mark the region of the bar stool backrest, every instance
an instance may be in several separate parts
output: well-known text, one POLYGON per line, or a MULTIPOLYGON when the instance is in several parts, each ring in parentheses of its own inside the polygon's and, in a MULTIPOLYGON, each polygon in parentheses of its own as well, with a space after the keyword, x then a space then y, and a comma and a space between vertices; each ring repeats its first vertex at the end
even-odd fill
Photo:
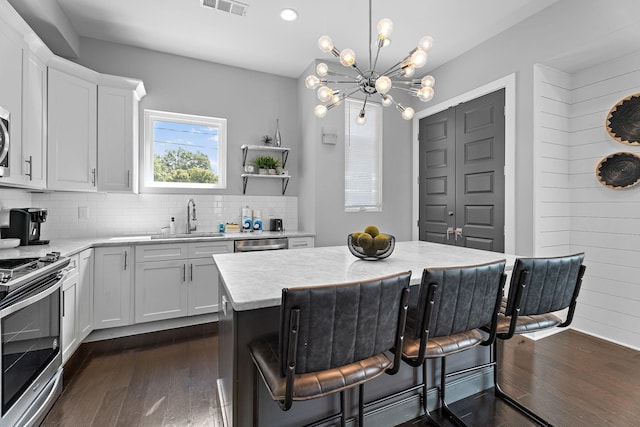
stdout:
MULTIPOLYGON (((290 334, 290 326, 294 316, 299 316, 295 362, 295 373, 300 374, 325 370, 342 366, 380 354, 395 346, 396 342, 403 295, 408 289, 411 272, 364 281, 338 284, 334 285, 283 289, 281 309, 280 342, 279 354, 282 376, 286 375, 290 334)), ((400 327, 404 328, 404 318, 400 327)), ((406 294, 404 300, 406 305, 406 294)))
MULTIPOLYGON (((422 279, 416 314, 417 318, 416 325, 423 325, 424 316, 426 315, 430 289, 435 289, 434 302, 431 312, 431 318, 428 324, 429 338, 448 336, 476 329, 491 322, 496 310, 496 305, 501 297, 503 284, 502 280, 505 264, 505 260, 497 262, 475 266, 448 268, 424 269, 422 279)), ((417 326, 416 331, 416 338, 421 338, 423 328, 417 326)))
POLYGON ((584 257, 584 252, 574 255, 549 258, 520 258, 516 260, 512 275, 505 313, 506 316, 512 316, 517 306, 518 292, 521 292, 519 316, 528 316, 554 312, 567 308, 572 302, 581 275, 580 271, 584 257))

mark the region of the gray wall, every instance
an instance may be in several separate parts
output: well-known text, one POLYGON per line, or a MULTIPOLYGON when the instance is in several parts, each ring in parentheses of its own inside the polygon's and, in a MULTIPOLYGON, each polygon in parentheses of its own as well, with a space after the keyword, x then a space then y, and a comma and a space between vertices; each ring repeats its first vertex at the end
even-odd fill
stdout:
MULTIPOLYGON (((102 73, 131 77, 143 80, 147 93, 140 105, 140 141, 142 146, 144 127, 144 109, 151 109, 224 118, 228 120, 228 146, 227 157, 228 173, 226 190, 214 190, 214 194, 242 194, 242 171, 240 146, 244 144, 261 144, 260 139, 263 134, 275 135, 276 119, 280 118, 280 130, 282 137, 282 145, 291 149, 287 168, 292 176, 286 195, 295 196, 298 192, 297 168, 301 135, 300 120, 298 112, 297 83, 296 79, 242 69, 149 50, 84 38, 80 40, 80 57, 75 62, 102 73)), ((260 195, 281 195, 281 183, 274 180, 251 180, 247 187, 247 194, 260 195)))
MULTIPOLYGON (((299 213, 301 217, 301 229, 316 231, 316 246, 344 245, 348 233, 361 231, 369 224, 377 225, 382 231, 394 235, 397 240, 411 240, 411 131, 411 121, 404 121, 399 112, 393 107, 383 109, 383 170, 382 211, 364 213, 344 212, 344 144, 345 138, 344 105, 331 109, 323 119, 316 119, 312 110, 318 102, 314 91, 304 87, 304 78, 313 71, 316 64, 312 64, 299 79, 299 99, 302 114, 304 158, 299 165, 305 170, 301 175, 301 185, 305 190, 299 194, 299 213), (338 133, 338 141, 336 145, 321 144, 323 130, 338 133)), ((394 99, 406 105, 408 101, 403 95, 393 92, 394 99)), ((339 70, 340 65, 333 65, 333 69, 339 70)))
MULTIPOLYGON (((601 41, 618 29, 637 23, 640 12, 640 3, 635 0, 618 0, 614 2, 603 0, 562 0, 557 3, 431 72, 436 79, 435 97, 428 105, 435 105, 457 96, 512 73, 516 73, 516 250, 521 256, 533 253, 533 127, 533 65, 559 59, 586 50, 591 46, 602 46, 601 41)), ((425 104, 413 103, 416 110, 425 109, 425 104)), ((437 40, 430 55, 437 55, 437 40)), ((592 54, 596 59, 602 52, 593 50, 592 54)))

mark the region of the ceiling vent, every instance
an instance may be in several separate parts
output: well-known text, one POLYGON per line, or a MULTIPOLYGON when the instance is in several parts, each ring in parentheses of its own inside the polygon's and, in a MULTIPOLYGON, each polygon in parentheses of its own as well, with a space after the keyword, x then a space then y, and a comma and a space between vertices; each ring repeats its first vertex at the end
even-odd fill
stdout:
POLYGON ((201 6, 207 7, 219 10, 225 12, 240 16, 245 16, 248 8, 248 4, 247 4, 232 0, 201 0, 201 6))

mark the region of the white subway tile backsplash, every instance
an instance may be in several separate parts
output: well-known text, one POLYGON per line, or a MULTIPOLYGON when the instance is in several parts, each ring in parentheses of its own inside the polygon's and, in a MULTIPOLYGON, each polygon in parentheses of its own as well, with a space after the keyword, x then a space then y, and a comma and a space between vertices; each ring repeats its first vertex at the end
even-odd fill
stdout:
POLYGON ((168 226, 171 217, 175 217, 178 232, 186 232, 186 207, 188 199, 193 197, 197 207, 198 231, 217 231, 219 223, 233 222, 240 223, 242 208, 247 205, 254 209, 259 209, 266 229, 271 218, 283 218, 286 230, 297 230, 298 197, 278 196, 189 195, 127 194, 57 193, 29 193, 22 190, 0 189, 0 208, 23 207, 43 207, 49 210, 47 222, 42 231, 44 239, 98 237, 115 235, 159 233, 161 228, 168 226), (88 207, 88 219, 79 219, 79 207, 88 207))

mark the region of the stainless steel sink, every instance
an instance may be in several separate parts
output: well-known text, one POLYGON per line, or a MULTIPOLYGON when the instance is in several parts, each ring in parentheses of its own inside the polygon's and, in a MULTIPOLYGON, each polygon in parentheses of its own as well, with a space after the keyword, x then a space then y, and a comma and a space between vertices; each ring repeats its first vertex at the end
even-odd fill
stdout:
POLYGON ((168 235, 159 234, 161 235, 152 235, 150 239, 179 239, 192 238, 215 237, 221 237, 225 235, 223 233, 213 232, 194 232, 190 233, 179 233, 172 235, 166 234, 168 235))

